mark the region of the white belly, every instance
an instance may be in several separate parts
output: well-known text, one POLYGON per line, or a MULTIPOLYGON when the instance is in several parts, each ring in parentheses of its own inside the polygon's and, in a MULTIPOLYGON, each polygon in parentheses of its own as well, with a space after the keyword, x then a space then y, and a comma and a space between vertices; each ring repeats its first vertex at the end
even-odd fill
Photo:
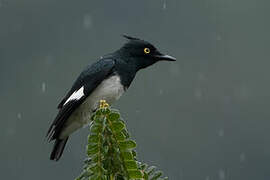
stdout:
POLYGON ((107 79, 102 82, 86 99, 72 114, 68 119, 66 124, 65 124, 60 136, 61 139, 68 136, 75 131, 83 126, 88 124, 91 122, 90 118, 93 111, 98 108, 99 102, 101 100, 106 100, 110 105, 115 101, 120 98, 120 97, 124 92, 124 88, 121 83, 120 81, 120 77, 118 75, 114 75, 107 79))

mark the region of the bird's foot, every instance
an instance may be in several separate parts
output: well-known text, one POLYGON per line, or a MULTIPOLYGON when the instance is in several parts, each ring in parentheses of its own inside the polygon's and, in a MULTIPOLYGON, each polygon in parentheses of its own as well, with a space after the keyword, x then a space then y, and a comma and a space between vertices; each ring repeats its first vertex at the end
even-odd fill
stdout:
POLYGON ((107 100, 100 100, 99 103, 99 108, 108 108, 109 106, 109 104, 105 101, 107 100))

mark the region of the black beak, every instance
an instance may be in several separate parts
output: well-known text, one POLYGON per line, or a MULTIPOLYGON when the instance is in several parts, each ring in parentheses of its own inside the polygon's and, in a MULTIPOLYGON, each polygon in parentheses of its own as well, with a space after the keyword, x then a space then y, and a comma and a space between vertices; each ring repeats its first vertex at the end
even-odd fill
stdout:
POLYGON ((163 61, 176 61, 176 58, 173 57, 169 55, 165 55, 161 54, 160 55, 156 55, 154 56, 158 59, 156 60, 163 61))

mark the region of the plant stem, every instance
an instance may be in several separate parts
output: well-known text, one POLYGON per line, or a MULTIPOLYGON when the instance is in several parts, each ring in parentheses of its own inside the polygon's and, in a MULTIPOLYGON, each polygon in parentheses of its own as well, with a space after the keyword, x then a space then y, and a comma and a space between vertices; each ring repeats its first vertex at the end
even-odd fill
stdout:
POLYGON ((110 175, 110 180, 114 180, 115 179, 113 174, 110 175))

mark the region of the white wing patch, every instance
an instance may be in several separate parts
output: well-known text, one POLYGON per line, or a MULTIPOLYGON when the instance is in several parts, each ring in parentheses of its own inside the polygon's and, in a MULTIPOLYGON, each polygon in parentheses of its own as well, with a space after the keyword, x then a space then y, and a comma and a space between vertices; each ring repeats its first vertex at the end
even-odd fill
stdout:
POLYGON ((84 86, 83 86, 78 90, 76 91, 65 101, 64 105, 68 103, 70 101, 74 100, 78 100, 84 96, 84 86))

